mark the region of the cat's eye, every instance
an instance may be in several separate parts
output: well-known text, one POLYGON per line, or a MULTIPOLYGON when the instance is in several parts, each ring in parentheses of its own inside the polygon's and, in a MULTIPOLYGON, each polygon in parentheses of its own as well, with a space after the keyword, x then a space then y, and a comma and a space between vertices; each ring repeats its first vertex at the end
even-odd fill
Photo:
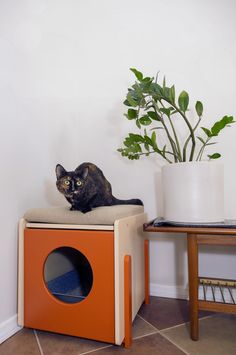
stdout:
POLYGON ((69 180, 65 180, 64 183, 65 185, 69 185, 70 184, 69 180))
POLYGON ((81 181, 77 181, 76 185, 77 183, 77 186, 81 186, 82 184, 82 182, 81 181))

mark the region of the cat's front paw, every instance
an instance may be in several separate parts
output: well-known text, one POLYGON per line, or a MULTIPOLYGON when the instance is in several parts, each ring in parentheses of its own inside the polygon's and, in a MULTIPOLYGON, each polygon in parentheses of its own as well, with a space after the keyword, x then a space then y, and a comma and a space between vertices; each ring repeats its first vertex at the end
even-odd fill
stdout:
POLYGON ((80 210, 82 213, 86 213, 92 211, 91 207, 87 207, 85 208, 84 208, 80 210))

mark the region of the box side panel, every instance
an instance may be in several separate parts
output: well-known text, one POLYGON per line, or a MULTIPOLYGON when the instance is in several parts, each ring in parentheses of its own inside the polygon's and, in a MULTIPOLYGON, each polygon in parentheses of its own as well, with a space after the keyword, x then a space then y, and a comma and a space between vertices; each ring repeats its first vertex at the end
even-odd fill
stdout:
POLYGON ((134 319, 145 297, 144 272, 144 244, 143 225, 147 220, 147 215, 144 213, 138 215, 125 218, 115 222, 115 301, 116 308, 115 311, 115 340, 116 344, 120 345, 124 338, 124 255, 130 255, 132 260, 132 319, 134 319))
POLYGON ((24 219, 21 219, 19 223, 18 236, 18 325, 23 326, 24 326, 24 233, 26 222, 24 219))

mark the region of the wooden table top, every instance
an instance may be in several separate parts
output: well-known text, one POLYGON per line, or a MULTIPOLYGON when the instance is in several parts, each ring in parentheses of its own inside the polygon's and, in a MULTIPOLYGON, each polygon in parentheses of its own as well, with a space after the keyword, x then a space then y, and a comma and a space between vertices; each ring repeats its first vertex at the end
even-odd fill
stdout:
POLYGON ((185 233, 192 234, 219 235, 227 235, 236 236, 236 228, 226 227, 212 227, 180 226, 169 226, 171 225, 155 226, 153 225, 153 221, 144 224, 142 229, 146 232, 153 232, 174 233, 185 233))

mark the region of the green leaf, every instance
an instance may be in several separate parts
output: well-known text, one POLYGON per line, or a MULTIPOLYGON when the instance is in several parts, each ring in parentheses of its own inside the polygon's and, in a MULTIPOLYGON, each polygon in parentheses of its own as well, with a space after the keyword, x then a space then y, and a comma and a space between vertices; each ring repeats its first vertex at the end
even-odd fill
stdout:
POLYGON ((126 156, 131 153, 133 154, 143 152, 139 143, 141 143, 145 142, 145 140, 142 136, 135 134, 130 133, 128 137, 126 137, 123 143, 124 144, 126 148, 125 148, 122 150, 120 150, 121 154, 126 156))
POLYGON ((127 100, 132 107, 136 107, 138 104, 136 100, 137 99, 134 99, 131 92, 128 92, 127 96, 127 100))
POLYGON ((160 119, 156 112, 152 111, 148 111, 147 113, 150 118, 157 121, 160 121, 160 119))
POLYGON ((167 87, 164 87, 163 90, 163 97, 168 100, 171 101, 171 89, 167 87))
POLYGON ((135 75, 138 80, 141 81, 143 80, 143 74, 141 72, 134 68, 130 68, 130 69, 135 75))
POLYGON ((150 91, 150 86, 152 82, 153 78, 145 77, 147 78, 145 78, 141 81, 139 85, 141 89, 143 94, 145 93, 149 93, 150 91))
POLYGON ((124 142, 123 142, 126 147, 131 147, 136 141, 135 137, 133 136, 135 135, 129 134, 129 136, 125 138, 124 142))
POLYGON ((233 119, 233 116, 224 116, 221 120, 216 122, 212 127, 211 130, 212 136, 217 136, 220 132, 223 129, 228 125, 235 122, 233 119))
POLYGON ((201 117, 203 112, 203 104, 199 101, 197 101, 195 107, 197 113, 199 117, 201 117))
POLYGON ((142 150, 140 144, 136 143, 134 145, 134 151, 137 152, 142 152, 142 150))
POLYGON ((141 135, 137 134, 130 133, 129 135, 130 137, 133 141, 134 142, 139 143, 143 143, 145 140, 141 135))
POLYGON ((217 159, 221 157, 221 154, 217 153, 215 153, 211 155, 206 155, 210 158, 208 159, 217 159))
POLYGON ((208 143, 204 146, 208 146, 217 144, 217 142, 211 142, 209 143, 208 143))
POLYGON ((153 143, 151 138, 146 135, 144 136, 145 140, 145 141, 148 145, 153 146, 153 143))
POLYGON ((149 144, 146 142, 144 144, 145 149, 149 152, 150 150, 149 144))
POLYGON ((151 138, 153 145, 154 150, 156 148, 157 148, 156 138, 156 134, 154 130, 151 136, 151 138))
POLYGON ((131 106, 132 106, 127 99, 122 103, 125 105, 130 107, 131 106))
POLYGON ((154 127, 149 130, 151 131, 160 129, 164 129, 164 127, 154 127))
POLYGON ((159 97, 162 97, 163 93, 162 87, 159 84, 155 83, 151 83, 150 88, 150 93, 151 95, 155 95, 159 97))
POLYGON ((179 96, 178 100, 179 108, 182 110, 180 111, 186 112, 188 107, 189 101, 189 96, 187 92, 186 91, 182 91, 179 96))
POLYGON ((137 154, 132 154, 134 153, 128 155, 128 159, 133 160, 139 160, 140 156, 137 154))
POLYGON ((136 83, 131 87, 135 90, 132 91, 133 96, 138 99, 142 99, 143 97, 143 93, 142 89, 138 83, 136 83))
POLYGON ((130 141, 128 138, 129 137, 125 138, 124 142, 122 143, 127 147, 131 147, 129 146, 133 143, 131 142, 130 141))
POLYGON ((205 133, 208 137, 212 137, 212 134, 210 130, 204 127, 201 127, 201 128, 205 133))
POLYGON ((170 89, 170 101, 173 103, 175 103, 175 86, 173 85, 170 89))
POLYGON ((130 120, 137 118, 138 115, 138 111, 134 109, 128 109, 127 114, 124 115, 130 120))
POLYGON ((146 115, 144 116, 139 119, 139 121, 141 125, 145 125, 146 126, 151 124, 152 122, 152 120, 147 116, 149 115, 146 115))
POLYGON ((167 87, 166 86, 166 79, 164 75, 163 82, 163 88, 167 87))
POLYGON ((204 139, 198 136, 197 137, 203 145, 204 143, 205 145, 205 141, 203 140, 204 139))
POLYGON ((142 79, 142 83, 146 84, 147 83, 151 83, 154 78, 146 77, 142 79))
POLYGON ((140 129, 141 129, 141 125, 138 119, 136 121, 136 126, 140 129))
POLYGON ((169 117, 170 117, 171 113, 171 110, 168 108, 160 108, 161 113, 162 112, 169 117))
POLYGON ((165 157, 166 155, 166 144, 163 148, 162 153, 165 157))

